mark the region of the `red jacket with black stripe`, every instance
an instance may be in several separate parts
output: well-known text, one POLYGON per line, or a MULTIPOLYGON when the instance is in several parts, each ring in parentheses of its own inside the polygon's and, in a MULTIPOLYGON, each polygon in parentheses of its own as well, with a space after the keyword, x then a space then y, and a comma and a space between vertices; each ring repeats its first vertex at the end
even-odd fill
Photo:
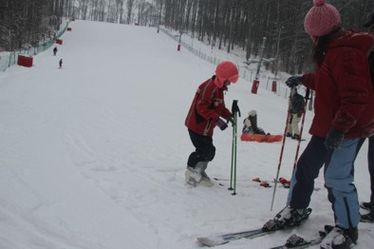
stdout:
POLYGON ((303 84, 316 91, 314 106, 315 115, 310 130, 311 134, 324 138, 332 127, 344 133, 346 138, 352 138, 367 137, 374 134, 374 90, 370 75, 368 61, 368 54, 374 45, 374 37, 366 33, 362 33, 344 32, 343 34, 329 43, 323 61, 313 73, 304 74, 302 78, 303 84))
POLYGON ((188 114, 185 120, 185 124, 187 128, 200 135, 212 137, 214 128, 215 128, 217 120, 221 117, 228 119, 232 113, 225 107, 224 98, 224 93, 225 87, 219 88, 214 84, 215 77, 206 81, 201 84, 198 88, 192 103, 189 110, 188 114))

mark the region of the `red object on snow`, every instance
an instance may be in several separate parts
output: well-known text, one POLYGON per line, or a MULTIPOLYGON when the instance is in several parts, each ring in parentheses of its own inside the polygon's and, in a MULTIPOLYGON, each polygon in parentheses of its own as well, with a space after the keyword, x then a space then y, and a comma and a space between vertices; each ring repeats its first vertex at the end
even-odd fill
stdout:
POLYGON ((271 187, 271 185, 267 182, 269 181, 262 180, 258 177, 254 178, 253 177, 252 181, 260 183, 259 185, 266 188, 271 187))
POLYGON ((240 138, 242 141, 255 142, 264 142, 268 143, 277 142, 281 141, 283 137, 282 135, 265 135, 257 134, 243 133, 240 138))
POLYGON ((252 181, 257 182, 261 182, 260 178, 258 177, 254 178, 253 177, 252 181))
POLYGON ((277 82, 276 81, 272 81, 272 92, 276 93, 277 91, 277 82))
POLYGON ((254 80, 252 86, 251 92, 254 94, 257 94, 258 86, 259 88, 259 82, 260 84, 259 80, 254 80))
POLYGON ((63 43, 63 40, 61 39, 56 39, 56 43, 60 45, 64 44, 63 43))
POLYGON ((29 56, 18 55, 17 64, 21 66, 30 67, 32 67, 33 63, 33 57, 29 56))
POLYGON ((271 187, 271 185, 266 181, 261 181, 260 184, 260 186, 267 188, 271 187))
POLYGON ((283 177, 281 177, 280 176, 279 181, 284 187, 289 188, 291 183, 291 182, 283 177))
POLYGON ((179 43, 177 46, 177 51, 180 51, 181 45, 179 43))
POLYGON ((73 28, 69 27, 68 26, 67 31, 72 31, 72 29, 73 28))

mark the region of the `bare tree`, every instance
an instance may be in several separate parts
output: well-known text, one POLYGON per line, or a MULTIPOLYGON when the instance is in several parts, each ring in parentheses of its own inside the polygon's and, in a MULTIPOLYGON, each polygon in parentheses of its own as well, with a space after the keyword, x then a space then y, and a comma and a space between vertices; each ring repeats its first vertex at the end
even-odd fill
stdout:
POLYGON ((127 0, 127 24, 130 24, 131 22, 132 15, 134 4, 134 0, 127 0))
MULTIPOLYGON (((164 24, 173 29, 190 32, 193 37, 197 34, 199 40, 206 41, 212 45, 229 52, 236 47, 243 49, 246 53, 246 60, 259 55, 262 44, 263 37, 267 37, 264 57, 274 58, 274 62, 270 68, 275 72, 281 70, 293 73, 299 73, 309 65, 310 41, 304 30, 303 23, 304 16, 313 4, 311 0, 303 0, 297 1, 289 0, 173 0, 165 0, 165 6, 163 12, 164 24)), ((330 3, 338 8, 342 17, 343 25, 349 28, 360 29, 368 13, 374 9, 374 1, 370 0, 330 0, 330 3)))
POLYGON ((0 47, 5 50, 14 50, 37 45, 41 41, 45 39, 46 37, 51 36, 58 30, 61 23, 66 4, 71 0, 32 0, 28 1, 16 0, 2 0, 0 7, 0 47))

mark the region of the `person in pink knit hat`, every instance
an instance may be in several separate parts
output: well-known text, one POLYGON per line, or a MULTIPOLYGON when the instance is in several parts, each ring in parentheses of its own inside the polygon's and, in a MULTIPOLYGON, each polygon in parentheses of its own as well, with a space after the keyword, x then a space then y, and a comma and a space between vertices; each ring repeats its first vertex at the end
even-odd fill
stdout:
POLYGON ((304 221, 308 218, 312 210, 309 206, 314 187, 314 180, 318 177, 320 169, 324 166, 325 187, 328 191, 328 198, 331 204, 335 222, 335 226, 326 226, 326 235, 319 246, 323 249, 347 249, 357 242, 358 236, 358 231, 357 227, 360 220, 358 197, 354 182, 354 161, 361 146, 360 139, 374 135, 374 90, 371 82, 368 61, 368 53, 374 46, 374 37, 366 33, 356 33, 344 30, 341 25, 341 17, 339 11, 332 5, 323 0, 314 0, 313 7, 309 10, 304 19, 304 27, 313 44, 313 57, 315 64, 315 71, 301 76, 292 76, 285 83, 292 88, 300 84, 315 90, 314 117, 309 131, 312 137, 299 159, 293 173, 286 207, 264 225, 263 229, 272 231, 300 225, 304 221))

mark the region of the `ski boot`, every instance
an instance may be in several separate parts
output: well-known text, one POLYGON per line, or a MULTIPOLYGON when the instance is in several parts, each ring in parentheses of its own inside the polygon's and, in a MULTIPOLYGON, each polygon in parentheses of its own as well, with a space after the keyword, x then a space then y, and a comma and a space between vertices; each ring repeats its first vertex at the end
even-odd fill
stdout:
POLYGON ((205 187, 210 187, 214 186, 214 183, 206 173, 207 172, 203 171, 201 172, 202 178, 200 182, 200 185, 207 186, 205 187))
POLYGON ((369 211, 369 213, 362 215, 360 213, 360 221, 366 223, 374 223, 374 208, 371 208, 369 211))
POLYGON ((361 204, 360 202, 360 207, 364 209, 369 210, 374 209, 374 204, 370 202, 362 202, 361 204))
POLYGON ((357 228, 344 229, 338 226, 333 227, 331 226, 325 226, 325 230, 327 233, 326 237, 321 241, 320 248, 323 249, 349 249, 354 245, 352 244, 356 244, 358 237, 358 232, 357 228))
POLYGON ((185 172, 185 180, 186 184, 187 184, 191 186, 196 187, 199 182, 201 181, 202 177, 200 169, 196 168, 197 167, 192 167, 188 166, 185 172))
POLYGON ((205 171, 207 167, 208 163, 207 161, 199 161, 195 166, 195 167, 188 166, 186 171, 185 174, 185 180, 187 184, 192 186, 195 187, 199 184, 210 187, 214 185, 214 184, 206 173, 205 171))
POLYGON ((268 231, 272 231, 281 230, 285 228, 294 227, 300 225, 303 221, 307 219, 312 211, 312 209, 311 208, 299 209, 291 208, 289 205, 282 210, 272 219, 265 223, 263 227, 263 230, 268 231))

